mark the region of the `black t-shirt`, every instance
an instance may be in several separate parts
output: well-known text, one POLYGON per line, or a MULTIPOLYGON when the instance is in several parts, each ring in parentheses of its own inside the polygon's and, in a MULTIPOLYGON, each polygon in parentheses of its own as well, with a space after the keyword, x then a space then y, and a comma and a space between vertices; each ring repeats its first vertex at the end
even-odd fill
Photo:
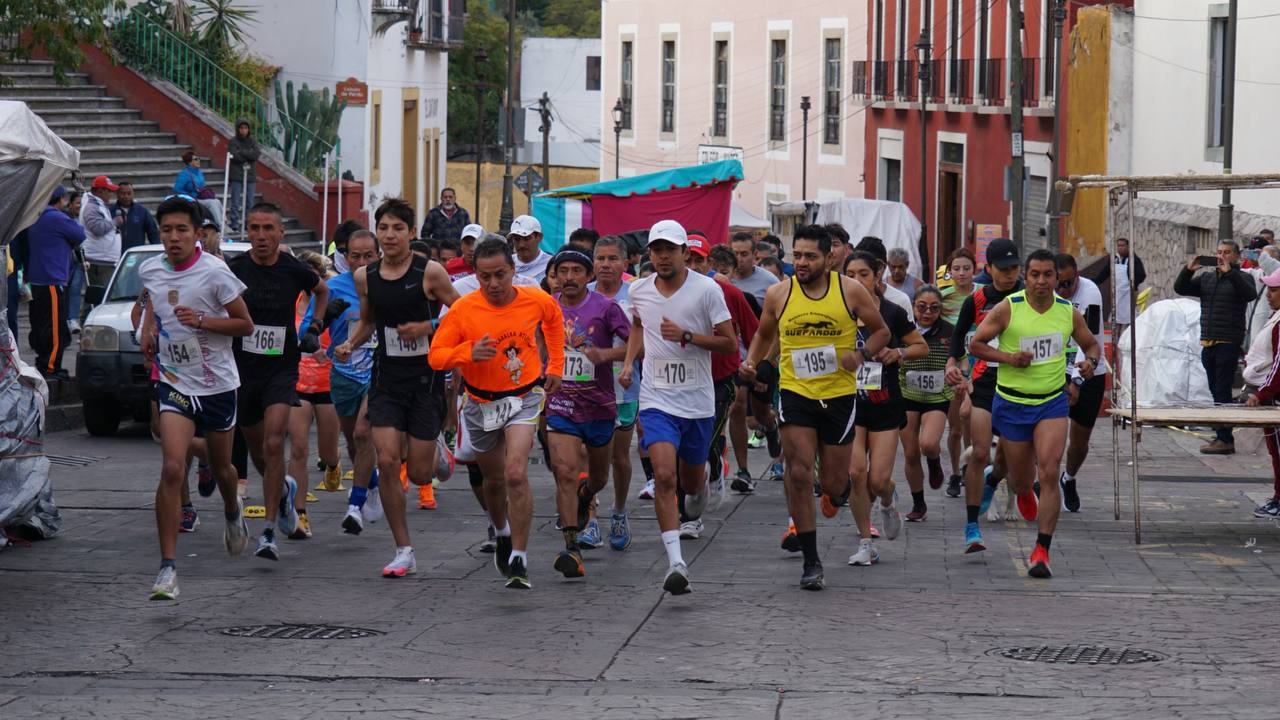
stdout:
POLYGON ((249 337, 234 337, 233 349, 237 365, 242 375, 255 371, 270 373, 282 368, 296 368, 299 358, 297 342, 295 304, 300 293, 312 291, 320 281, 317 275, 305 264, 291 255, 282 252, 273 266, 264 266, 256 264, 247 252, 228 261, 229 269, 248 287, 242 295, 254 325, 254 331, 249 337))
MULTIPOLYGON (((890 339, 885 347, 892 348, 899 348, 904 346, 903 338, 917 329, 904 309, 894 303, 880 298, 880 312, 882 319, 890 333, 890 339)), ((873 404, 882 404, 896 398, 901 398, 899 379, 899 363, 882 367, 882 389, 868 391, 860 388, 858 394, 860 399, 864 399, 873 404)), ((868 334, 864 326, 860 325, 858 329, 857 344, 858 349, 864 348, 868 334)))

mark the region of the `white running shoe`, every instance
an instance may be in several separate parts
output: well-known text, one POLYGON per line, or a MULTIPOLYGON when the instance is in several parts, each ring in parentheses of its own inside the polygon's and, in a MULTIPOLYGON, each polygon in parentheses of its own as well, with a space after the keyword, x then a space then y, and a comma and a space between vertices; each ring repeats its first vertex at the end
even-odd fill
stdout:
MULTIPOLYGON (((363 519, 365 523, 372 523, 376 522, 384 517, 384 513, 379 488, 371 488, 367 496, 366 501, 362 509, 363 519)), ((398 482, 398 478, 394 481, 398 482)))
POLYGON ((442 440, 437 443, 437 461, 434 478, 442 483, 446 482, 451 478, 455 468, 455 457, 445 443, 442 440))
POLYGON ((648 479, 638 495, 638 498, 644 500, 653 500, 655 493, 654 479, 648 479))
POLYGON ((726 495, 726 485, 722 476, 714 482, 708 482, 706 493, 709 493, 704 513, 710 513, 714 512, 720 507, 724 500, 726 495))
POLYGON ((412 547, 402 547, 397 549, 395 556, 390 564, 384 567, 381 575, 385 578, 398 578, 416 572, 416 562, 414 552, 412 547))
POLYGON ((224 545, 229 555, 233 557, 237 557, 242 554, 247 546, 248 538, 248 529, 244 516, 243 501, 237 498, 239 516, 235 521, 227 520, 224 529, 224 545))
POLYGON ((710 490, 705 484, 700 493, 694 494, 686 494, 684 502, 685 513, 688 517, 696 519, 701 518, 705 513, 709 504, 710 490))
POLYGON ((701 519, 698 519, 682 523, 679 530, 681 539, 692 540, 699 539, 704 527, 704 525, 701 519))
POLYGON ((149 600, 175 600, 179 594, 176 569, 172 567, 166 566, 161 568, 152 588, 149 600))
POLYGON ((691 592, 688 569, 686 563, 680 562, 669 565, 669 570, 664 580, 663 589, 673 595, 679 595, 691 592))
POLYGON ((902 528, 902 519, 896 505, 897 499, 897 494, 895 490, 893 499, 890 504, 886 506, 882 504, 881 508, 882 526, 882 531, 885 539, 892 540, 896 538, 900 533, 902 528))
POLYGON ((869 566, 878 562, 879 554, 871 539, 868 538, 864 539, 860 539, 858 551, 849 558, 848 564, 856 566, 869 566))
POLYGON ((345 533, 355 535, 359 535, 362 531, 364 525, 362 515, 362 509, 354 505, 349 505, 345 516, 341 524, 345 533))
POLYGON ((284 537, 290 537, 297 529, 299 516, 294 504, 298 489, 298 485, 295 479, 286 475, 277 520, 277 528, 284 537))

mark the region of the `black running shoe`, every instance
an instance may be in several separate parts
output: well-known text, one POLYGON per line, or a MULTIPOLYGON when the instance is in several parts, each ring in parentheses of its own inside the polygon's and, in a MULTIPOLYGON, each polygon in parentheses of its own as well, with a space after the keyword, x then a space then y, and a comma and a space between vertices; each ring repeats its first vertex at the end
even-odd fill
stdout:
POLYGON ((805 562, 802 575, 800 582, 801 589, 815 591, 823 589, 825 584, 823 571, 823 567, 820 561, 816 561, 811 564, 805 562))
POLYGON ((562 550, 557 556, 554 562, 554 568, 561 573, 567 578, 577 578, 585 576, 585 570, 581 556, 578 551, 562 550))
POLYGON ((510 589, 530 589, 531 586, 524 560, 518 557, 510 562, 509 572, 506 587, 510 589))
POLYGON ((945 492, 948 497, 955 498, 960 497, 961 493, 962 476, 960 475, 954 474, 950 476, 945 492))
POLYGON ((1080 497, 1078 493, 1076 481, 1072 480, 1068 481, 1060 479, 1064 505, 1067 510, 1074 513, 1080 511, 1080 497))
POLYGON ((936 490, 942 487, 944 480, 944 472, 939 458, 927 458, 928 475, 930 488, 936 490))
POLYGON ((782 450, 779 429, 776 427, 766 432, 765 437, 770 458, 781 458, 782 450))
POLYGON ((581 530, 585 530, 590 519, 590 512, 594 496, 588 489, 588 481, 584 479, 579 484, 577 491, 577 527, 581 530))
POLYGON ((509 563, 512 550, 512 541, 510 536, 498 536, 496 539, 496 547, 494 555, 494 564, 499 573, 504 577, 510 577, 510 571, 509 563))

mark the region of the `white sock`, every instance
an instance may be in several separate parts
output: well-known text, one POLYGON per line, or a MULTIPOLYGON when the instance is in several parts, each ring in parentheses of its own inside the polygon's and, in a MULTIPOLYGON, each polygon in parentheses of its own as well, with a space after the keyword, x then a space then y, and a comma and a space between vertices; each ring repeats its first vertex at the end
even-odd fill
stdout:
POLYGON ((412 546, 397 546, 397 552, 412 552, 413 550, 412 546))
POLYGON ((1062 478, 1062 482, 1075 482, 1076 478, 1072 475, 1063 471, 1062 478))
POLYGON ((510 528, 509 521, 501 528, 495 528, 495 532, 496 536, 503 537, 510 537, 512 533, 510 528))
POLYGON ((679 530, 671 530, 660 533, 668 557, 669 563, 672 565, 683 562, 680 544, 680 535, 679 530))
POLYGON ((527 568, 528 564, 526 551, 512 550, 509 559, 509 563, 513 563, 517 558, 521 559, 524 563, 527 568))

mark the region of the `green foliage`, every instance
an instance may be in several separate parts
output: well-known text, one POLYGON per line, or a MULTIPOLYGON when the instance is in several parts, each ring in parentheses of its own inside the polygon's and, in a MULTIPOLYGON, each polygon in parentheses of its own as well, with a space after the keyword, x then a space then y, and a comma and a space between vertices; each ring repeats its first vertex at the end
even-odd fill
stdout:
MULTIPOLYGON (((38 48, 52 61, 55 80, 59 83, 66 83, 66 73, 80 67, 86 58, 77 45, 87 43, 106 48, 109 44, 106 20, 111 11, 124 11, 125 0, 0 0, 0 37, 5 39, 0 45, 0 62, 20 62, 30 59, 38 48)), ((11 82, 0 73, 0 86, 11 82)))
POLYGON ((234 44, 244 44, 247 26, 256 22, 253 17, 257 10, 233 6, 234 0, 200 0, 202 6, 194 12, 199 24, 199 36, 202 46, 215 57, 228 53, 234 44))
POLYGON ((542 17, 541 35, 548 37, 566 37, 585 38, 600 37, 601 29, 601 0, 548 0, 545 12, 542 17))
POLYGON ((273 128, 273 145, 281 150, 285 159, 294 167, 305 172, 322 166, 324 156, 337 142, 340 119, 347 102, 331 95, 327 87, 319 93, 310 90, 305 82, 295 96, 293 81, 287 82, 282 92, 280 81, 275 79, 275 98, 278 121, 273 128))
MULTIPOLYGON (((504 14, 489 10, 485 3, 469 4, 469 16, 465 30, 463 48, 450 53, 449 71, 448 132, 452 143, 459 145, 476 143, 482 130, 485 143, 491 145, 497 142, 498 121, 501 114, 501 99, 505 89, 507 55, 506 46, 508 29, 504 14), (477 107, 475 85, 478 81, 494 86, 483 90, 481 104, 477 107), (481 65, 475 62, 475 53, 482 48, 489 56, 481 65)), ((522 34, 517 26, 516 48, 520 45, 522 34)))

